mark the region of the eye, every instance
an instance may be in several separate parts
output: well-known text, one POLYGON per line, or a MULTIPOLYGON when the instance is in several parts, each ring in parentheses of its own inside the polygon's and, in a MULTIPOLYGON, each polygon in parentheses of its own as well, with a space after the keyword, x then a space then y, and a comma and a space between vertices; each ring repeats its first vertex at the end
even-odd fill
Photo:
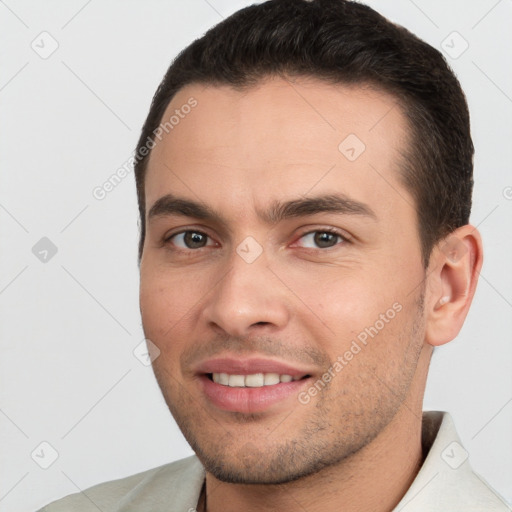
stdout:
POLYGON ((182 249, 199 249, 207 246, 208 245, 214 245, 213 240, 211 244, 207 244, 209 238, 206 234, 199 231, 190 230, 177 233, 167 238, 165 242, 171 243, 173 245, 182 249))
POLYGON ((301 246, 308 248, 328 248, 333 247, 337 245, 341 242, 345 242, 348 240, 340 234, 334 231, 326 230, 317 230, 305 234, 298 239, 302 241, 301 246))

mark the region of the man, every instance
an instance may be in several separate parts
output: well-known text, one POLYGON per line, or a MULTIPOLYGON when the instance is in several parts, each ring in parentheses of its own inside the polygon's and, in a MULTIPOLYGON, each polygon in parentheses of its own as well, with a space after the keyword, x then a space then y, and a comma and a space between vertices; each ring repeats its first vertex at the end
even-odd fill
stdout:
POLYGON ((509 507, 471 470, 448 413, 422 413, 422 401, 432 350, 452 340, 461 328, 473 298, 482 261, 482 243, 477 229, 470 224, 473 148, 464 93, 439 52, 363 5, 342 0, 274 0, 236 12, 183 51, 171 65, 154 98, 137 147, 135 172, 141 218, 140 261, 140 309, 149 349, 159 353, 152 364, 164 398, 196 456, 117 481, 108 482, 50 505, 43 510, 162 511, 290 510, 325 511, 457 510, 502 511, 509 507))

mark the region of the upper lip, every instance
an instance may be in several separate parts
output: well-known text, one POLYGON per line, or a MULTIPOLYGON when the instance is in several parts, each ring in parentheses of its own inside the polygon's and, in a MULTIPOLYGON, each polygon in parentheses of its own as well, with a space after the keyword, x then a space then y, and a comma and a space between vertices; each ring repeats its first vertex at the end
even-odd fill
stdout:
POLYGON ((287 363, 270 359, 258 358, 241 358, 223 357, 221 358, 216 358, 205 361, 197 365, 195 369, 198 374, 221 373, 225 373, 237 375, 247 375, 259 373, 276 373, 282 375, 290 375, 293 377, 302 377, 312 373, 306 369, 291 365, 287 363))

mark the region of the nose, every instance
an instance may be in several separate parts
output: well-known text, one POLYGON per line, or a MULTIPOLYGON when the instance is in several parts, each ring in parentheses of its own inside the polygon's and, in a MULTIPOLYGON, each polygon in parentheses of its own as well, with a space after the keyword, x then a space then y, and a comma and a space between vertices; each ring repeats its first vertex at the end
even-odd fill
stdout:
POLYGON ((262 331, 275 332, 283 328, 288 323, 290 316, 289 303, 286 296, 286 290, 268 267, 264 252, 256 261, 249 263, 234 252, 223 272, 224 276, 220 280, 209 295, 202 312, 203 316, 209 327, 235 337, 242 337, 262 331))

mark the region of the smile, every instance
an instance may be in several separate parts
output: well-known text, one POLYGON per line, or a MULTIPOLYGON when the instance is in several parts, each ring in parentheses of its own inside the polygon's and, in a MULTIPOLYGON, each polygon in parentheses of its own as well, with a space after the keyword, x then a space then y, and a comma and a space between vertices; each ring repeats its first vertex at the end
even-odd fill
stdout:
POLYGON ((243 358, 226 356, 199 362, 192 370, 196 377, 200 392, 208 405, 218 411, 245 413, 270 412, 278 413, 287 402, 291 408, 298 404, 296 397, 300 391, 305 388, 315 372, 315 368, 265 358, 255 357, 243 358), (282 408, 277 409, 278 405, 282 408))
POLYGON ((296 380, 300 380, 301 377, 293 377, 287 374, 269 373, 257 373, 246 375, 242 375, 223 373, 211 373, 211 378, 215 383, 231 387, 245 387, 256 388, 266 386, 272 386, 281 383, 287 383, 296 380))

